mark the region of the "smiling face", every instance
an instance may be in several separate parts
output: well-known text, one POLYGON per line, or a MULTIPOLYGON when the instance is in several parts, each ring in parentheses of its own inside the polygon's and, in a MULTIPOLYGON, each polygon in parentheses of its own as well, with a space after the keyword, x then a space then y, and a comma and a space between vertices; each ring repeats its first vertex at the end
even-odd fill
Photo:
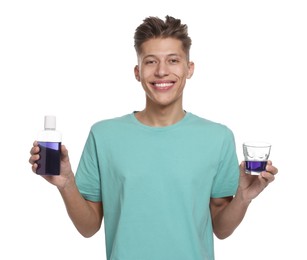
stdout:
POLYGON ((187 55, 183 50, 181 41, 173 38, 155 38, 147 41, 142 44, 141 51, 138 55, 138 64, 134 70, 136 79, 141 82, 146 94, 146 106, 153 106, 163 107, 172 106, 178 106, 178 108, 182 109, 182 96, 186 81, 188 79, 192 76, 194 69, 194 64, 188 61, 187 55))

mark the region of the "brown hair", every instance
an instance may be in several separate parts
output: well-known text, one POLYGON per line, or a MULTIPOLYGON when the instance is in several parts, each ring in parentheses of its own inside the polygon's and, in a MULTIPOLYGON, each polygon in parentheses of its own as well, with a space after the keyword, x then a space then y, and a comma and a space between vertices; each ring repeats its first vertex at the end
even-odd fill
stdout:
POLYGON ((176 19, 172 17, 167 15, 165 21, 157 17, 153 17, 151 16, 144 19, 142 24, 137 27, 134 36, 134 46, 137 54, 141 53, 141 48, 143 43, 151 39, 156 38, 172 38, 180 40, 182 43, 183 48, 189 60, 189 54, 191 43, 191 39, 188 35, 188 28, 186 24, 182 24, 180 19, 176 19))

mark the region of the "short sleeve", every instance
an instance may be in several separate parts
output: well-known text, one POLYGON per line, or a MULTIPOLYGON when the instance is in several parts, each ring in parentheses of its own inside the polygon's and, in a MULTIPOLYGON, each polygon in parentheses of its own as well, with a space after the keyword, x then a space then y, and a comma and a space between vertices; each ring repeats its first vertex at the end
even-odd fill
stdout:
POLYGON ((225 131, 223 143, 220 154, 221 154, 218 168, 216 176, 214 180, 211 195, 212 198, 226 197, 235 195, 238 186, 239 176, 239 167, 234 136, 232 132, 229 128, 225 127, 225 131))
POLYGON ((96 144, 93 132, 90 131, 82 153, 81 157, 76 174, 76 183, 79 190, 83 197, 87 200, 93 201, 95 202, 102 201, 101 188, 101 182, 99 166, 97 156, 97 151, 96 144))

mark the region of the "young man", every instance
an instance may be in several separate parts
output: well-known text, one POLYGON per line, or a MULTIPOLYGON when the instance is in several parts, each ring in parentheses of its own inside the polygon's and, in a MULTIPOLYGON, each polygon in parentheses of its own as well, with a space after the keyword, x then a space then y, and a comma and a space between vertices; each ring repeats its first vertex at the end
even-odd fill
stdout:
MULTIPOLYGON (((178 19, 167 16, 165 21, 155 17, 147 17, 136 30, 134 37, 138 63, 134 70, 136 79, 141 83, 146 94, 146 105, 144 109, 121 117, 98 122, 92 126, 75 176, 72 172, 67 149, 62 145, 61 176, 43 176, 58 188, 64 200, 69 216, 80 233, 86 237, 91 237, 100 229, 103 217, 105 226, 107 259, 111 260, 214 260, 213 233, 220 239, 228 238, 241 222, 250 203, 273 179, 278 170, 269 161, 265 171, 258 176, 245 174, 244 163, 238 164, 233 133, 225 126, 199 117, 183 109, 183 91, 187 80, 193 76, 194 64, 188 59, 191 42, 187 32, 187 27, 178 19)), ((32 170, 36 173, 39 148, 34 141, 29 162, 32 164, 32 170)))

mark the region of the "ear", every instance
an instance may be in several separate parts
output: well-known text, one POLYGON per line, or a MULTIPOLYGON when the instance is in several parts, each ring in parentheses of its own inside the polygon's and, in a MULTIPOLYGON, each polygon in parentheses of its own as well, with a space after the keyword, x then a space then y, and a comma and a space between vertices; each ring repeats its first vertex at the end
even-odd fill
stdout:
POLYGON ((187 77, 189 80, 192 76, 194 72, 194 65, 195 67, 194 62, 189 62, 188 65, 188 71, 189 69, 187 77))
POLYGON ((139 67, 137 64, 134 68, 134 72, 136 80, 139 81, 140 81, 139 68, 139 67))

